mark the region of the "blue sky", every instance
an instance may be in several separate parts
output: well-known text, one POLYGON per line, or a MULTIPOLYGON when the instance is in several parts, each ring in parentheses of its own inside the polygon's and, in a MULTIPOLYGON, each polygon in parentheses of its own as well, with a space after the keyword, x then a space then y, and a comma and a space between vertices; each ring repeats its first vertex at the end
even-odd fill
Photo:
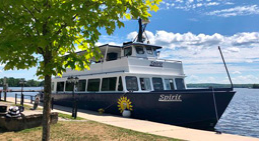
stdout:
MULTIPOLYGON (((187 74, 186 83, 202 83, 206 82, 211 83, 228 83, 223 64, 216 46, 221 46, 229 68, 234 83, 259 83, 259 1, 253 0, 168 0, 164 0, 160 5, 160 10, 156 12, 152 12, 151 22, 148 24, 146 34, 148 35, 150 43, 163 46, 161 53, 161 58, 182 60, 183 62, 186 76, 187 74)), ((125 28, 117 29, 112 36, 108 36, 105 31, 101 29, 102 36, 101 36, 98 44, 104 44, 108 43, 112 44, 121 45, 122 42, 131 40, 135 36, 138 29, 138 25, 136 20, 124 20, 125 28)), ((24 77, 27 79, 38 79, 35 75, 36 67, 29 70, 2 71, 2 66, 0 66, 0 77, 6 76, 10 78, 10 76, 19 78, 24 77)))

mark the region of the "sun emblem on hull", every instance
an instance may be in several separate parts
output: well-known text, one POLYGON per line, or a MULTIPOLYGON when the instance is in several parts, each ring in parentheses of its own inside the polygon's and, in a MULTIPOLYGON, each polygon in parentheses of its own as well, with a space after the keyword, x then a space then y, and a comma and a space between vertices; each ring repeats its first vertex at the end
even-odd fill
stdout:
POLYGON ((119 98, 118 101, 118 108, 121 114, 125 109, 132 111, 133 110, 132 107, 134 106, 130 105, 133 103, 129 100, 131 99, 127 99, 129 98, 122 96, 124 97, 119 98))

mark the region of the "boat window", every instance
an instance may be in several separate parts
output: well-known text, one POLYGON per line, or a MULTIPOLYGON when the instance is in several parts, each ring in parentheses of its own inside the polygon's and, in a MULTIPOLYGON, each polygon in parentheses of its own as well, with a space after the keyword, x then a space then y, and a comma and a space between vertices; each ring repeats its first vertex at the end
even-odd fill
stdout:
POLYGON ((65 91, 73 91, 74 90, 73 86, 74 88, 74 84, 72 83, 68 83, 70 82, 66 81, 65 91))
POLYGON ((165 79, 166 90, 174 90, 174 86, 173 79, 165 79))
POLYGON ((146 46, 147 54, 153 55, 152 47, 147 47, 146 46))
POLYGON ((163 85, 162 78, 152 78, 154 90, 156 91, 157 90, 163 90, 163 85))
POLYGON ((124 56, 131 56, 132 54, 132 47, 127 47, 129 48, 125 48, 124 51, 124 56))
POLYGON ((137 77, 133 76, 127 76, 125 77, 126 81, 126 86, 128 91, 138 91, 138 88, 137 77))
POLYGON ((52 82, 51 85, 51 91, 54 91, 54 82, 52 82))
POLYGON ((150 79, 148 78, 140 78, 140 82, 141 90, 151 90, 151 88, 150 79))
POLYGON ((115 91, 116 89, 116 85, 117 77, 112 77, 108 78, 103 78, 102 81, 102 89, 100 90, 105 91, 115 91))
POLYGON ((176 78, 175 81, 176 81, 176 85, 178 90, 182 90, 185 89, 184 80, 183 78, 176 78))
POLYGON ((88 85, 87 90, 90 91, 99 91, 100 79, 89 79, 88 81, 88 85))
POLYGON ((107 61, 117 60, 118 54, 114 52, 109 52, 111 53, 107 53, 107 61))
POLYGON ((137 54, 144 54, 144 48, 141 46, 137 46, 135 47, 137 54))
POLYGON ((57 82, 56 92, 57 91, 64 91, 64 82, 57 82))
POLYGON ((79 80, 78 84, 77 85, 77 91, 85 91, 86 87, 86 80, 79 80))
POLYGON ((122 80, 121 76, 119 77, 118 86, 118 91, 123 91, 123 87, 122 80))

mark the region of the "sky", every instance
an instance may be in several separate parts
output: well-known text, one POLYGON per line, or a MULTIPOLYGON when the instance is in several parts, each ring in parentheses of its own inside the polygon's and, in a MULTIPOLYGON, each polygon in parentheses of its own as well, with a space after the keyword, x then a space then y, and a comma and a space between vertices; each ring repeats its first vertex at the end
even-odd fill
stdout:
MULTIPOLYGON (((150 22, 147 26, 146 33, 151 44, 162 46, 161 54, 160 58, 166 59, 181 60, 183 63, 184 71, 187 76, 185 79, 186 83, 229 83, 217 46, 221 46, 233 83, 239 84, 248 83, 259 83, 259 1, 255 0, 164 0, 161 3, 157 12, 151 12, 150 22)), ((121 20, 125 23, 125 28, 116 29, 113 35, 108 36, 104 29, 100 29, 102 34, 97 45, 105 44, 120 45, 124 42, 130 41, 136 36, 138 28, 138 24, 137 20, 121 20)), ((0 64, 0 76, 31 79, 37 79, 36 73, 36 68, 25 70, 4 71, 0 64)))

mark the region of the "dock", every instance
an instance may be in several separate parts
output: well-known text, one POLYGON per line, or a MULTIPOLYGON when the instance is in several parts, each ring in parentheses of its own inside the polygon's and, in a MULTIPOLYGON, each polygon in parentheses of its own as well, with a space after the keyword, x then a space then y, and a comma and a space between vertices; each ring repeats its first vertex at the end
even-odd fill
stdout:
MULTIPOLYGON (((149 121, 122 117, 109 114, 102 114, 102 115, 97 112, 79 109, 78 112, 78 117, 81 117, 90 120, 105 124, 123 128, 132 130, 145 133, 157 135, 172 138, 184 140, 201 141, 254 141, 258 141, 259 139, 257 138, 242 136, 223 133, 221 134, 217 134, 214 132, 194 129, 165 124, 149 121)), ((54 109, 50 112, 57 112, 67 114, 71 114, 71 108, 57 105, 54 105, 54 109)), ((9 97, 7 97, 7 101, 15 103, 15 98, 9 97)), ((25 99, 26 103, 24 104, 32 106, 33 105, 29 103, 30 101, 25 99)), ((38 107, 42 108, 41 106, 38 107)))

